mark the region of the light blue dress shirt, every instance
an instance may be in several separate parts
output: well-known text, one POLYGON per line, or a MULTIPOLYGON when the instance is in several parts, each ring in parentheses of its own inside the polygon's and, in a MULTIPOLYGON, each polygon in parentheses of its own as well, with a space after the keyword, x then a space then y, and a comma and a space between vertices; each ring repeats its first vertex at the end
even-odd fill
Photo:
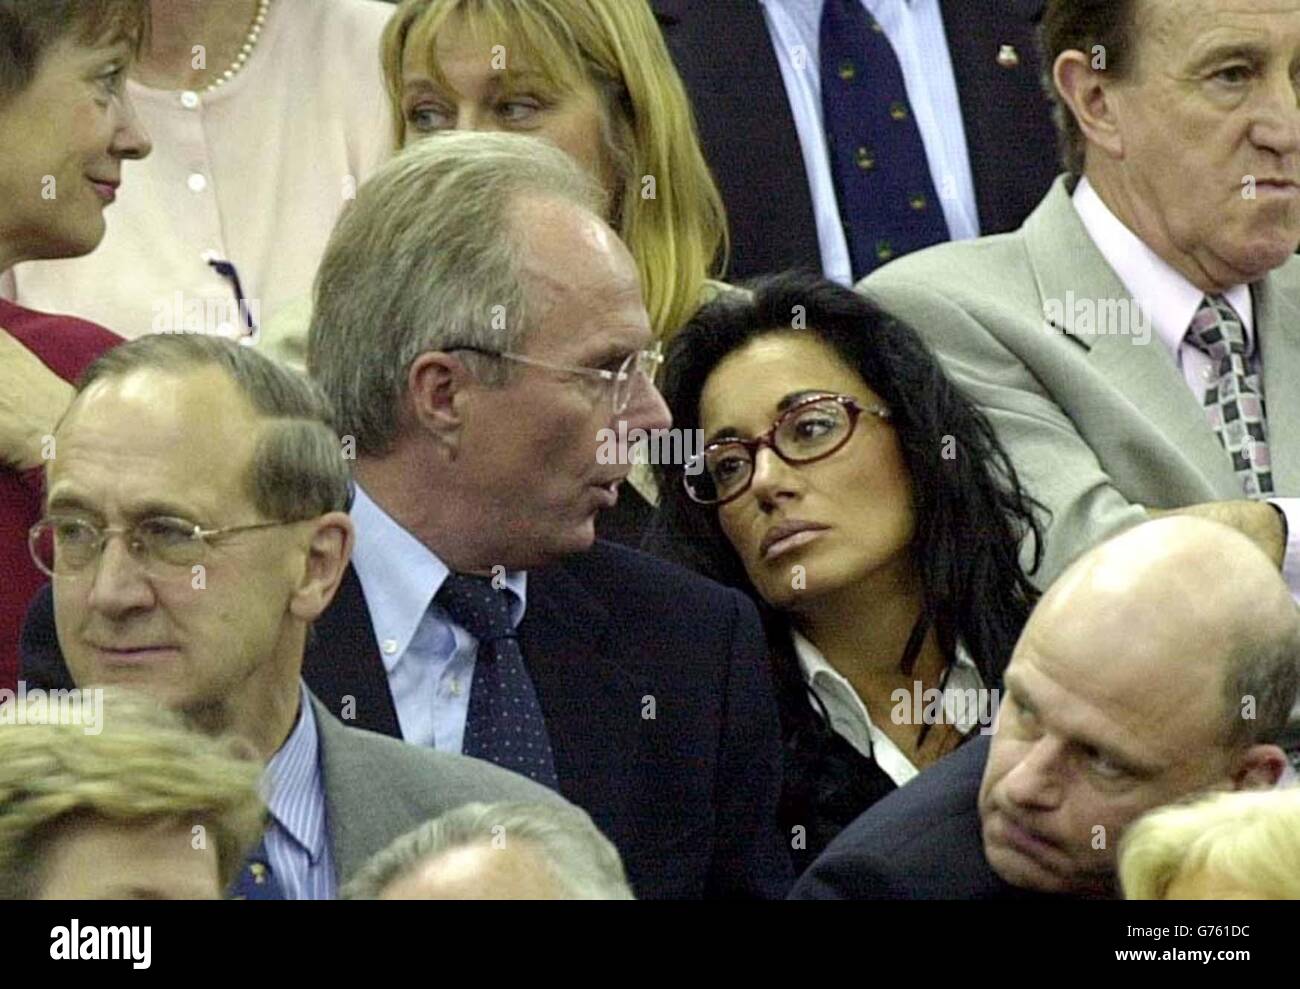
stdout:
POLYGON ((265 835, 265 845, 271 869, 287 900, 327 900, 337 898, 337 885, 320 764, 317 724, 305 685, 300 687, 300 704, 297 722, 289 737, 268 763, 262 779, 272 820, 265 835))
MULTIPOLYGON (((970 239, 980 235, 977 203, 957 87, 938 0, 862 0, 895 50, 951 239, 970 239)), ((798 134, 812 197, 824 275, 847 286, 852 282, 851 260, 836 195, 823 121, 820 87, 820 22, 824 0, 761 0, 798 134)))
MULTIPOLYGON (((448 567, 428 548, 377 505, 358 484, 351 514, 357 534, 352 563, 361 583, 404 740, 448 752, 461 752, 478 642, 432 600, 450 572, 448 567)), ((526 608, 526 572, 501 571, 505 587, 513 592, 510 618, 517 629, 526 608)))

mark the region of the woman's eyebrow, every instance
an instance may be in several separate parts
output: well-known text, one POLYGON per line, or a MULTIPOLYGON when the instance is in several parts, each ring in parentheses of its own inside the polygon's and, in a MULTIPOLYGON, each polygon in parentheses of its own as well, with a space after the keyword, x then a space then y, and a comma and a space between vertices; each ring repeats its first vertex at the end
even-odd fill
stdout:
MULTIPOLYGON (((780 399, 776 405, 776 415, 779 415, 806 398, 831 394, 827 389, 804 389, 789 393, 780 399)), ((728 425, 717 429, 705 439, 706 444, 715 442, 723 438, 739 438, 742 432, 737 426, 728 425)))
POLYGON ((778 415, 804 399, 816 396, 828 394, 827 389, 806 389, 794 392, 785 395, 777 404, 776 409, 778 415))

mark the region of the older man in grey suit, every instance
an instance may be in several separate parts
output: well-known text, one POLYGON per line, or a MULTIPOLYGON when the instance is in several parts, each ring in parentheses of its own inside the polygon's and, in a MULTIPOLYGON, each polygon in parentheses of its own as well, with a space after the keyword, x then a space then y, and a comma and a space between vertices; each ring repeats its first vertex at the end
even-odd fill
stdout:
POLYGON ((987 412, 1031 491, 1052 513, 1039 580, 1045 586, 1080 552, 1143 518, 1173 510, 1207 516, 1249 534, 1283 569, 1294 594, 1300 586, 1300 398, 1300 157, 1300 116, 1294 67, 1300 56, 1300 1, 1255 3, 1244 0, 1049 0, 1041 35, 1069 168, 1018 232, 938 247, 894 262, 859 284, 858 289, 925 335, 956 380, 987 412))
POLYGON ((117 684, 136 687, 183 712, 203 731, 236 733, 266 761, 270 827, 233 892, 252 898, 328 899, 376 851, 426 819, 471 801, 560 801, 550 790, 482 761, 418 748, 347 726, 312 697, 300 679, 309 626, 329 604, 347 567, 354 536, 348 514, 349 473, 340 442, 324 420, 325 402, 307 381, 237 343, 210 337, 153 335, 111 351, 91 366, 54 438, 58 455, 48 462, 46 518, 32 530, 33 557, 52 578, 58 644, 78 686, 117 684))

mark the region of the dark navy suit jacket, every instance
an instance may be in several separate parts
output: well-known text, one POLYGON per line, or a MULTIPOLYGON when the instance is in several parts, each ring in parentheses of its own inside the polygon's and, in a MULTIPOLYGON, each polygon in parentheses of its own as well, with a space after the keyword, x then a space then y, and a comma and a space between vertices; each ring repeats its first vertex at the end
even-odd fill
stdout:
MULTIPOLYGON (((731 259, 727 279, 738 280, 793 267, 822 268, 812 201, 799 139, 760 0, 651 0, 694 107, 704 151, 720 187, 731 230, 731 259)), ((962 112, 982 235, 1016 230, 1048 191, 1061 166, 1049 105, 1040 82, 1040 66, 1034 34, 1044 0, 941 0, 941 9, 962 112), (1010 69, 998 63, 998 52, 1007 44, 1014 46, 1020 61, 1010 69)))
POLYGON ((797 883, 790 898, 815 900, 848 899, 908 900, 913 899, 1024 899, 1044 896, 1011 886, 993 872, 984 855, 977 798, 989 747, 990 737, 979 735, 871 807, 837 836, 797 883))
MULTIPOLYGON (((788 844, 777 831, 776 811, 781 782, 779 726, 760 623, 753 604, 739 593, 638 552, 598 540, 593 550, 528 574, 527 610, 519 629, 520 642, 546 718, 562 795, 588 812, 621 852, 633 889, 639 898, 784 897, 792 881, 788 844)), ((335 599, 313 628, 304 661, 303 678, 322 703, 348 724, 400 738, 400 727, 359 579, 350 567, 335 599)), ((71 686, 55 638, 49 588, 33 602, 23 634, 23 672, 30 686, 71 686)))

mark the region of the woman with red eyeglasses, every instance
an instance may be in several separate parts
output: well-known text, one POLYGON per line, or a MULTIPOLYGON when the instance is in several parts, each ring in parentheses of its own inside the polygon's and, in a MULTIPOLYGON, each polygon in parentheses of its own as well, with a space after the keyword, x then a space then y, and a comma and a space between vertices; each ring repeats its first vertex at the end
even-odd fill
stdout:
POLYGON ((1035 506, 1020 489, 1012 466, 982 414, 956 390, 916 335, 849 290, 810 274, 773 276, 703 307, 670 345, 660 385, 677 427, 698 438, 689 463, 658 469, 662 502, 648 547, 752 594, 765 616, 787 756, 782 815, 797 866, 803 866, 866 807, 992 723, 1002 672, 1037 594, 1020 567, 1022 542, 1034 566, 1039 552, 1035 506))

